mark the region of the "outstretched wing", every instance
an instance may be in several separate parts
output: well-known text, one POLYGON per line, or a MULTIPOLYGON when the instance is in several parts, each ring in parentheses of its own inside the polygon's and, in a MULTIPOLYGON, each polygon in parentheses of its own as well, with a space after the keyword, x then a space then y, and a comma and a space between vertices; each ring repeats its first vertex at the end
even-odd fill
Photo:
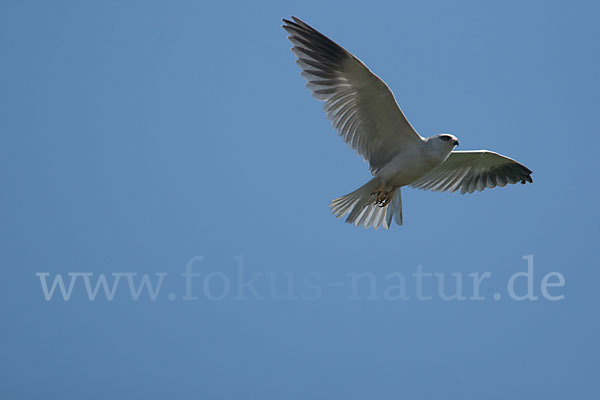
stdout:
POLYGON ((507 184, 533 182, 531 177, 532 171, 523 165, 512 159, 491 151, 483 150, 476 151, 454 151, 443 163, 410 185, 420 189, 436 191, 449 191, 454 192, 460 189, 461 193, 471 193, 476 190, 481 191, 486 188, 503 187, 507 184))
POLYGON ((289 39, 293 43, 292 51, 298 58, 297 63, 302 70, 302 76, 308 81, 307 86, 318 100, 325 101, 324 107, 327 117, 339 134, 360 155, 369 162, 373 175, 405 147, 422 139, 415 131, 406 119, 398 106, 392 93, 383 81, 376 76, 359 60, 340 46, 296 17, 292 17, 293 21, 284 19, 283 28, 290 34, 289 39))

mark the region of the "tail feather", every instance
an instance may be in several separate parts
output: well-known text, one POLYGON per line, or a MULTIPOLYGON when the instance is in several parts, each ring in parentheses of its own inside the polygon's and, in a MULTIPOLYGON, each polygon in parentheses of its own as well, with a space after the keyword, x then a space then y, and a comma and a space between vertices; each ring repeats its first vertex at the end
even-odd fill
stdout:
POLYGON ((399 186, 395 191, 394 195, 391 202, 387 207, 388 208, 387 223, 388 227, 391 226, 392 218, 393 217, 395 222, 402 227, 403 223, 402 210, 402 204, 401 189, 399 186))
POLYGON ((356 226, 373 227, 377 230, 381 225, 387 229, 391 226, 392 219, 402 226, 402 212, 401 187, 396 188, 392 201, 385 207, 380 207, 376 205, 372 194, 377 188, 378 184, 378 180, 374 178, 358 189, 346 195, 331 201, 330 206, 333 213, 339 218, 347 214, 346 222, 355 224, 356 226))

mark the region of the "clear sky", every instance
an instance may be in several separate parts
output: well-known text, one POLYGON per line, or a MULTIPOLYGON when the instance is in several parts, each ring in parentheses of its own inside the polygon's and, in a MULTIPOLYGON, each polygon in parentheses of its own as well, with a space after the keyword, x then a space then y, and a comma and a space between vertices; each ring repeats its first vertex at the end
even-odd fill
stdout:
POLYGON ((4 1, 0 2, 0 260, 3 273, 0 286, 0 390, 7 399, 49 398, 342 399, 532 399, 592 398, 597 389, 600 326, 598 249, 600 232, 598 175, 600 92, 599 5, 592 1, 337 1, 220 1, 4 1), (459 137, 462 149, 491 149, 519 160, 533 170, 533 185, 512 185, 469 195, 403 190, 405 226, 376 231, 353 227, 330 215, 328 201, 361 186, 369 177, 368 166, 336 135, 299 75, 280 18, 298 15, 351 51, 387 82, 412 124, 423 137, 446 131, 459 137), (110 301, 101 287, 92 301, 84 283, 93 289, 102 275, 117 286, 110 301), (461 277, 464 300, 446 300, 437 291, 442 276, 447 296, 456 292, 455 277, 461 277), (49 290, 57 276, 73 286, 69 297, 49 290), (146 287, 136 294, 145 273, 156 292, 153 300, 146 287), (529 268, 531 276, 517 276, 511 297, 510 277, 529 268), (526 294, 530 277, 533 300, 514 300, 526 294), (475 294, 472 278, 486 275, 475 294))

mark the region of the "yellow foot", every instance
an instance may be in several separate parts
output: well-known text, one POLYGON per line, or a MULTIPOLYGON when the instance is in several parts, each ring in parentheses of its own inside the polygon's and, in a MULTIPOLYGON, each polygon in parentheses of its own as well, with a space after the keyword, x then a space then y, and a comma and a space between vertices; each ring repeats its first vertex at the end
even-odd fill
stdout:
POLYGON ((376 196, 375 201, 375 205, 376 205, 383 208, 387 206, 392 199, 393 195, 393 192, 387 191, 383 188, 379 188, 374 192, 370 194, 376 196))

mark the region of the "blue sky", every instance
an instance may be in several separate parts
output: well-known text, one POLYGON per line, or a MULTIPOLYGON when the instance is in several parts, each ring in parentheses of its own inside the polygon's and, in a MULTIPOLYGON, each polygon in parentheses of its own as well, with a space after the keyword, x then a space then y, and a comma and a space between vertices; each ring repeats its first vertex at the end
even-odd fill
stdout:
MULTIPOLYGON (((460 2, 373 1, 366 2, 175 2, 3 1, 0 5, 0 221, 2 249, 0 388, 7 398, 219 398, 356 399, 373 398, 530 399, 588 398, 597 393, 599 317, 598 300, 599 191, 597 185, 600 99, 598 6, 594 1, 460 2), (280 18, 297 15, 351 51, 388 83, 409 120, 423 137, 448 131, 459 137, 462 149, 489 148, 521 161, 533 170, 534 185, 515 185, 468 195, 403 190, 404 226, 376 231, 349 226, 331 216, 327 203, 369 180, 368 166, 335 134, 298 73, 280 18), (424 272, 445 274, 448 294, 453 292, 453 273, 462 275, 465 295, 473 297, 470 273, 491 274, 479 287, 484 300, 444 301, 437 293, 435 275, 422 288, 433 299, 420 302, 413 274, 419 265, 424 272), (506 288, 512 274, 527 271, 526 255, 534 255, 532 287, 538 300, 513 301, 506 288), (47 273, 48 285, 60 273, 68 287, 70 273, 77 273, 70 298, 45 298, 39 273, 47 273), (113 283, 113 272, 122 276, 111 302, 101 292, 91 301, 84 286, 85 273, 93 286, 102 273, 113 283), (145 273, 155 285, 164 278, 154 301, 144 289, 135 301, 126 284, 138 284, 145 273), (559 272, 566 284, 548 289, 562 300, 550 301, 540 293, 544 275, 559 272), (404 275, 407 300, 389 299, 390 274, 404 275), (186 264, 200 256, 191 266, 192 300, 186 300, 186 264), (295 298, 278 300, 272 290, 295 298), (352 276, 368 274, 353 287, 352 276)), ((528 289, 524 278, 518 278, 514 290, 521 295, 528 289)))

